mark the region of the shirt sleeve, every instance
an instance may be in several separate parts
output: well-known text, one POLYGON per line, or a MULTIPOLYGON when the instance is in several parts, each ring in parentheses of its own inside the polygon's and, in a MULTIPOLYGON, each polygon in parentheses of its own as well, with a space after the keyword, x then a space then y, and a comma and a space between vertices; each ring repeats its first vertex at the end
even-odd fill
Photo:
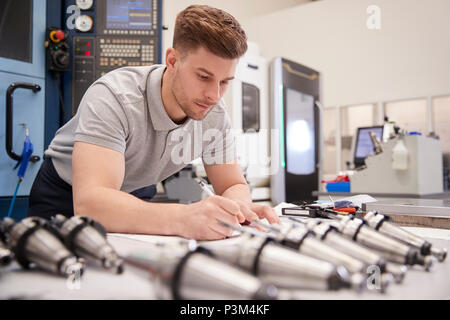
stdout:
POLYGON ((80 104, 78 112, 80 112, 78 126, 75 132, 75 141, 81 141, 109 148, 124 154, 126 146, 126 141, 129 130, 127 118, 125 110, 122 104, 107 85, 100 83, 96 83, 87 90, 80 104))
POLYGON ((203 149, 202 158, 204 164, 207 165, 223 164, 228 163, 236 159, 235 137, 228 114, 223 112, 218 124, 212 128, 207 129, 203 133, 203 139, 207 142, 203 149))

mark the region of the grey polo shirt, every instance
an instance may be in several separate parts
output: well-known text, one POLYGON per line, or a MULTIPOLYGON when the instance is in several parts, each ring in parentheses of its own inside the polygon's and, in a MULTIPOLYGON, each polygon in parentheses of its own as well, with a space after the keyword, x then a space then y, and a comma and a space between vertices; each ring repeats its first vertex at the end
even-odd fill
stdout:
POLYGON ((51 157, 55 168, 61 178, 69 184, 72 185, 72 153, 75 140, 106 147, 121 153, 125 156, 125 175, 121 190, 128 192, 159 182, 179 171, 193 160, 201 156, 204 164, 211 165, 229 162, 236 158, 234 138, 231 132, 230 121, 222 101, 212 109, 203 120, 197 121, 188 118, 182 125, 175 124, 168 116, 163 105, 161 95, 161 81, 165 66, 161 65, 154 65, 143 67, 124 67, 110 72, 98 80, 88 89, 80 103, 77 113, 71 120, 58 130, 45 155, 51 157))

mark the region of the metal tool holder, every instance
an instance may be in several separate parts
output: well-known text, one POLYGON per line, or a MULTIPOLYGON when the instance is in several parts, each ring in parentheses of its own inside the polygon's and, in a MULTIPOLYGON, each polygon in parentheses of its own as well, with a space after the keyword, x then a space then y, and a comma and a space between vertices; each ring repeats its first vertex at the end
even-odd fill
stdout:
POLYGON ((262 234, 247 227, 242 227, 242 243, 220 248, 206 244, 202 244, 209 249, 220 259, 238 266, 262 279, 273 283, 280 288, 297 289, 334 290, 351 287, 351 278, 346 268, 341 266, 336 266, 326 261, 320 260, 279 244, 262 234))
POLYGON ((197 245, 193 240, 188 243, 180 243, 169 245, 152 245, 149 250, 136 252, 123 258, 129 267, 140 272, 145 271, 151 278, 156 287, 156 291, 159 298, 166 299, 241 299, 272 300, 277 298, 278 290, 274 285, 264 281, 236 267, 216 259, 210 251, 197 245))
POLYGON ((17 222, 10 218, 4 218, 1 222, 2 228, 6 236, 6 243, 8 248, 13 251, 17 261, 24 268, 28 269, 34 264, 49 272, 68 277, 69 276, 75 274, 81 275, 84 269, 84 263, 82 259, 79 259, 66 248, 63 243, 56 230, 44 219, 37 217, 30 217, 17 222))
POLYGON ((89 217, 75 216, 68 218, 60 214, 52 217, 52 223, 58 231, 66 246, 78 256, 83 258, 115 273, 119 274, 123 272, 123 260, 117 254, 112 246, 108 242, 106 238, 106 231, 102 225, 89 217))

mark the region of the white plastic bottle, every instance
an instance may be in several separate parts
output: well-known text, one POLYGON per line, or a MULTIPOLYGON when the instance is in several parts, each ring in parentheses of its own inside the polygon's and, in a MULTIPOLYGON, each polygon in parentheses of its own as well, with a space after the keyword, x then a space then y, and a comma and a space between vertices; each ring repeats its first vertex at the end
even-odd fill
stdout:
POLYGON ((409 153, 403 141, 403 139, 399 139, 392 151, 392 168, 396 170, 404 170, 408 169, 408 155, 409 153))

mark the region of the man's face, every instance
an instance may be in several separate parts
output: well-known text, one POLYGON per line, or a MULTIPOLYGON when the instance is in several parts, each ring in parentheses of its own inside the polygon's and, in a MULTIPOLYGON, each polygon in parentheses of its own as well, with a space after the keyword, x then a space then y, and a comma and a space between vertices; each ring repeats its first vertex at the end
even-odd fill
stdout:
POLYGON ((234 78, 235 70, 239 59, 226 59, 217 56, 200 46, 197 50, 188 53, 178 61, 175 69, 172 86, 172 93, 178 105, 188 117, 195 120, 202 120, 214 106, 217 105, 225 92, 229 83, 234 78))

